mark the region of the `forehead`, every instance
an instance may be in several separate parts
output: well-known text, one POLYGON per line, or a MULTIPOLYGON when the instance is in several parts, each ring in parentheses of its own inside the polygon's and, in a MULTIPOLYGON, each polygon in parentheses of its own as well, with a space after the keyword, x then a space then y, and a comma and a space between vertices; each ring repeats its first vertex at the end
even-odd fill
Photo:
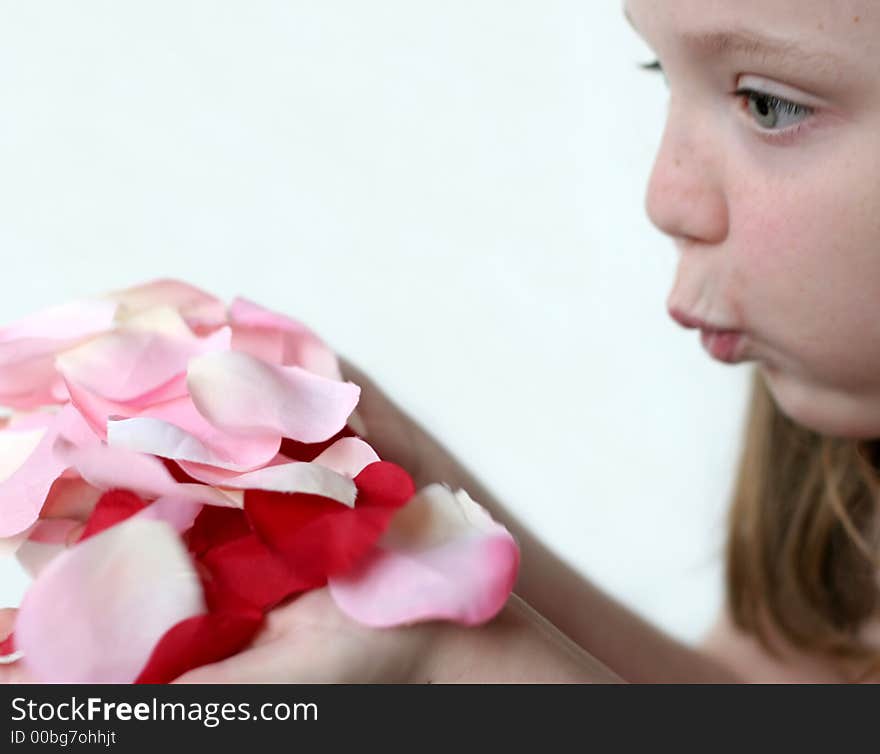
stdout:
POLYGON ((769 65, 796 83, 815 84, 821 80, 830 95, 830 86, 839 89, 845 85, 849 97, 862 98, 869 91, 873 99, 880 90, 880 0, 624 0, 623 11, 638 32, 660 57, 682 55, 697 65, 724 60, 769 65))
POLYGON ((877 52, 880 35, 880 3, 875 0, 624 0, 624 12, 641 34, 650 40, 651 34, 661 34, 665 38, 686 32, 702 32, 724 30, 755 31, 766 37, 819 45, 826 49, 856 46, 864 53, 877 52))

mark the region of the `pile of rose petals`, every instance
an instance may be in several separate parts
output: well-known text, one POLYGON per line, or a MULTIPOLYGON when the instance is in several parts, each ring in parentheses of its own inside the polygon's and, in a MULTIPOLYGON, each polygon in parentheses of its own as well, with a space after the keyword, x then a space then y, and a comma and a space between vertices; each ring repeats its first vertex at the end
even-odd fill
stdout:
POLYGON ((214 296, 177 280, 158 280, 136 287, 47 309, 0 329, 0 406, 8 408, 0 423, 0 552, 14 554, 34 579, 18 611, 12 636, 0 644, 0 656, 15 653, 36 682, 168 682, 189 669, 238 653, 256 636, 273 605, 325 585, 340 609, 357 621, 380 628, 439 618, 473 626, 491 619, 508 600, 520 557, 514 538, 463 491, 435 483, 417 491, 405 470, 380 458, 354 428, 364 426, 356 413, 361 388, 342 379, 336 355, 304 324, 238 297, 228 307, 214 296))

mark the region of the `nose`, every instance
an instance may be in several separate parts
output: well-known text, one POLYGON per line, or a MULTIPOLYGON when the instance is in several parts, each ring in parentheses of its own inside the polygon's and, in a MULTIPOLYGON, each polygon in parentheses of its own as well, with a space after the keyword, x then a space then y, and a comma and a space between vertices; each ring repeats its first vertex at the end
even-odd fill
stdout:
POLYGON ((717 141, 707 134, 708 124, 671 104, 661 142, 649 180, 645 201, 645 209, 650 220, 662 232, 674 238, 705 243, 719 243, 726 238, 728 231, 728 207, 721 183, 722 155, 717 141))

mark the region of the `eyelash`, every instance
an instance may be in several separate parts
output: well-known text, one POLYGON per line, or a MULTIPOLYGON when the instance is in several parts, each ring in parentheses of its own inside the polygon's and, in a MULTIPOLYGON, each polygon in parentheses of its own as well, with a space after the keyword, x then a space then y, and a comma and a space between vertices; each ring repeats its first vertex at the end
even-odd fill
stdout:
MULTIPOLYGON (((734 97, 740 98, 747 97, 744 107, 748 111, 748 102, 757 99, 762 99, 772 108, 782 110, 789 114, 802 114, 807 117, 795 125, 785 129, 777 131, 759 128, 762 138, 772 143, 779 144, 786 144, 792 142, 805 126, 807 118, 813 115, 814 109, 768 93, 749 88, 741 88, 732 93, 734 97)), ((639 64, 642 69, 664 73, 660 61, 656 60, 652 62, 639 64)))

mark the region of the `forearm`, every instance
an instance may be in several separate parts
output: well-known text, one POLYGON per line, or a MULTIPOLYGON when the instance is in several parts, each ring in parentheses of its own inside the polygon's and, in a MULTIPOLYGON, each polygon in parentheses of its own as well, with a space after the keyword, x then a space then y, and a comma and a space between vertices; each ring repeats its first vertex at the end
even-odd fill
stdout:
POLYGON ((575 642, 627 681, 638 683, 738 683, 741 679, 714 659, 666 634, 614 599, 581 575, 550 550, 519 521, 499 503, 492 492, 439 444, 434 449, 437 465, 432 471, 440 480, 463 488, 511 531, 517 539, 521 550, 521 568, 515 590, 523 599, 575 642))
POLYGON ((623 683, 622 679, 572 641, 514 594, 494 621, 476 629, 447 624, 437 627, 434 641, 430 645, 415 682, 430 683, 623 683))

